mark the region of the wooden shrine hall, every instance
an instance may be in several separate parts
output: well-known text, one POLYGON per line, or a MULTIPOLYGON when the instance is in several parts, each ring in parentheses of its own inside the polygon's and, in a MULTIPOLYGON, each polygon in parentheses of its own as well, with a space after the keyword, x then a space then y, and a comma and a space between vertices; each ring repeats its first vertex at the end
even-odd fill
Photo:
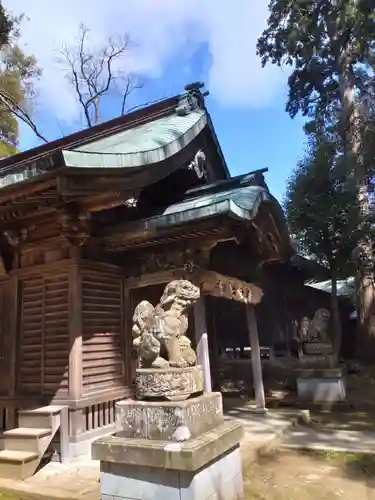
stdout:
MULTIPOLYGON (((12 454, 15 436, 22 436, 22 428, 40 427, 40 419, 44 419, 51 433, 44 435, 45 449, 55 448, 64 459, 87 452, 93 439, 113 431, 115 402, 131 395, 134 367, 131 328, 133 310, 140 300, 157 301, 166 283, 180 276, 201 284, 202 297, 193 311, 188 334, 197 346, 199 361, 204 364, 206 389, 217 385, 216 310, 227 308, 234 302, 243 304, 242 312, 248 327, 237 329, 250 338, 257 405, 265 408, 255 307, 262 299, 264 269, 271 263, 282 264, 288 262, 293 252, 282 210, 266 185, 262 170, 231 178, 199 84, 191 84, 181 94, 108 122, 2 160, 0 164, 0 247, 1 263, 0 290, 0 427, 5 431, 5 449, 0 452, 0 464, 12 454)), ((43 454, 39 449, 37 457, 26 459, 36 467, 43 454)), ((236 336, 234 330, 224 333, 229 337, 236 336)))

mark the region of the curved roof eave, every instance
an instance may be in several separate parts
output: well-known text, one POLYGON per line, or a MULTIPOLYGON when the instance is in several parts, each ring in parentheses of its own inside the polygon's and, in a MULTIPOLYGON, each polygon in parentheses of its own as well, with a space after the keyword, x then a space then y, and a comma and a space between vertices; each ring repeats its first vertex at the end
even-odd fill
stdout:
POLYGON ((207 124, 207 115, 205 109, 197 109, 182 117, 177 114, 163 118, 137 128, 128 130, 88 145, 78 150, 62 150, 62 156, 66 167, 83 168, 131 168, 145 166, 163 161, 178 153, 194 140, 207 124))
POLYGON ((219 200, 206 199, 204 203, 201 198, 201 203, 192 204, 192 200, 171 206, 161 215, 156 216, 131 223, 127 228, 147 232, 170 227, 174 227, 196 221, 208 219, 217 216, 224 215, 241 220, 248 221, 253 220, 256 216, 260 206, 264 202, 278 203, 274 197, 264 188, 257 186, 251 186, 258 189, 258 194, 252 198, 251 205, 245 206, 238 200, 232 199, 233 193, 228 193, 226 197, 221 196, 219 200), (177 209, 181 206, 181 210, 177 209))

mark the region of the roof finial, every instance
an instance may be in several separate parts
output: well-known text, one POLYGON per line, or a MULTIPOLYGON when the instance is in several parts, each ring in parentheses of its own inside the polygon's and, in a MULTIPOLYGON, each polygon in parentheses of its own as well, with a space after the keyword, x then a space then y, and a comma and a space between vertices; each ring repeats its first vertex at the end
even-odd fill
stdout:
POLYGON ((179 103, 176 109, 176 113, 180 116, 186 115, 195 109, 199 108, 203 109, 205 107, 204 98, 209 95, 209 91, 201 92, 201 90, 204 86, 204 82, 195 82, 185 85, 185 93, 181 94, 179 103))

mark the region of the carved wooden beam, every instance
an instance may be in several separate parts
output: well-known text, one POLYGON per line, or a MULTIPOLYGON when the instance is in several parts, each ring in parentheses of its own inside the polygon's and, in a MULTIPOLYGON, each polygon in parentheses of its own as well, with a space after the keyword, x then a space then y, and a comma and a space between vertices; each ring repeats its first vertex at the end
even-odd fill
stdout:
POLYGON ((204 294, 227 299, 255 305, 261 302, 263 294, 262 289, 255 285, 244 281, 217 273, 213 271, 201 271, 197 277, 200 284, 202 294, 204 294))
POLYGON ((90 237, 91 227, 91 214, 86 211, 75 211, 75 207, 64 207, 59 210, 59 216, 61 227, 61 234, 73 247, 82 247, 90 237))

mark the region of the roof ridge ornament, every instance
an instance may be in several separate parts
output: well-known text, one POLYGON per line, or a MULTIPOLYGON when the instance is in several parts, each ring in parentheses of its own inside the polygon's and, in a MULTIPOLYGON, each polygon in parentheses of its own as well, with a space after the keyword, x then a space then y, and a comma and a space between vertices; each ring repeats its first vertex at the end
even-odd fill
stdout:
POLYGON ((178 116, 185 116, 194 110, 199 108, 204 110, 205 104, 204 98, 209 95, 209 91, 202 92, 201 90, 204 86, 204 82, 196 82, 186 85, 185 86, 185 92, 180 95, 180 99, 175 111, 178 116))

